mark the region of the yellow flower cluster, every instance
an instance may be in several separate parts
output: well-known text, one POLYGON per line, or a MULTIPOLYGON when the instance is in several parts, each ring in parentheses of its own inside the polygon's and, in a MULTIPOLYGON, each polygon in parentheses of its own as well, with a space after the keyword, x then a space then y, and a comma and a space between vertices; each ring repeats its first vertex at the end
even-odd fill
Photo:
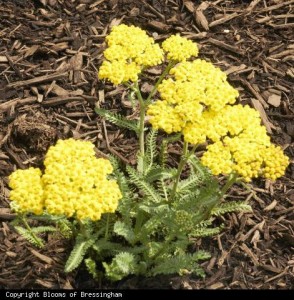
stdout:
POLYGON ((80 220, 88 218, 94 221, 101 219, 101 214, 114 212, 118 205, 118 201, 122 196, 116 181, 106 178, 112 171, 112 167, 109 161, 101 158, 97 159, 95 156, 94 146, 91 142, 70 139, 66 140, 59 140, 56 145, 49 148, 44 162, 45 166, 45 172, 42 178, 40 169, 34 169, 34 174, 27 173, 30 169, 24 171, 19 169, 10 176, 10 186, 13 190, 11 199, 16 202, 25 211, 34 211, 26 209, 35 202, 39 204, 40 214, 44 208, 51 214, 56 215, 64 215, 68 217, 75 217, 80 220), (35 178, 34 185, 36 197, 31 201, 29 196, 21 197, 30 193, 32 189, 31 178, 35 178), (21 185, 17 182, 26 176, 21 185), (20 196, 15 198, 15 194, 20 196))
POLYGON ((238 174, 247 182, 251 181, 252 178, 256 178, 260 176, 274 180, 283 175, 289 163, 289 158, 283 154, 282 148, 270 144, 266 145, 262 144, 257 138, 255 141, 240 137, 239 135, 233 138, 226 137, 223 142, 222 140, 208 146, 206 151, 201 159, 202 163, 211 169, 213 175, 228 174, 234 172, 238 174))
POLYGON ((211 169, 212 173, 216 175, 223 174, 237 173, 247 181, 262 175, 266 178, 275 179, 283 175, 290 160, 285 156, 280 148, 272 145, 264 127, 260 125, 261 120, 258 112, 247 105, 233 105, 239 93, 227 81, 226 76, 222 71, 206 61, 196 60, 192 62, 183 62, 170 70, 172 77, 165 80, 158 87, 161 99, 151 104, 148 109, 147 113, 150 118, 150 122, 155 129, 161 129, 168 133, 177 132, 182 132, 185 141, 195 145, 209 140, 214 143, 209 145, 202 158, 202 163, 211 169))
POLYGON ((162 46, 163 50, 167 53, 167 57, 168 59, 180 62, 185 61, 189 58, 193 56, 197 57, 198 53, 198 49, 197 44, 192 42, 192 41, 180 36, 181 35, 177 34, 171 36, 165 40, 162 44, 162 46))
POLYGON ((109 79, 114 84, 118 84, 129 81, 133 82, 138 80, 138 76, 141 72, 143 68, 160 64, 163 60, 163 51, 158 44, 155 44, 153 39, 146 34, 146 32, 139 28, 134 26, 128 26, 124 24, 113 27, 111 33, 106 38, 109 47, 104 52, 104 56, 107 60, 103 62, 102 66, 100 67, 98 75, 100 79, 109 79))
POLYGON ((215 127, 222 133, 222 129, 218 127, 218 121, 213 125, 210 121, 228 104, 233 104, 236 100, 238 93, 226 80, 226 76, 222 71, 211 64, 203 60, 196 60, 192 62, 184 62, 175 67, 170 70, 170 74, 174 77, 163 81, 158 88, 162 100, 159 100, 149 106, 147 113, 150 117, 150 122, 154 128, 163 130, 168 133, 175 132, 183 132, 186 141, 195 144, 203 142, 206 140, 208 124, 211 128, 211 136, 214 135, 215 127))
POLYGON ((41 178, 41 170, 37 168, 34 168, 30 168, 25 170, 17 170, 9 176, 9 185, 12 189, 10 192, 10 199, 13 201, 15 210, 20 213, 30 212, 39 215, 43 213, 44 204, 43 197, 43 188, 41 178))
POLYGON ((260 125, 261 121, 257 111, 247 106, 235 105, 237 106, 226 106, 221 113, 216 114, 211 120, 206 122, 207 126, 203 125, 202 130, 206 131, 206 136, 216 143, 208 146, 206 151, 202 157, 201 161, 205 166, 209 167, 214 175, 235 173, 239 174, 244 180, 248 182, 253 178, 263 176, 274 180, 284 174, 285 170, 289 163, 289 159, 285 156, 280 148, 271 144, 270 138, 267 134, 265 127, 260 125))

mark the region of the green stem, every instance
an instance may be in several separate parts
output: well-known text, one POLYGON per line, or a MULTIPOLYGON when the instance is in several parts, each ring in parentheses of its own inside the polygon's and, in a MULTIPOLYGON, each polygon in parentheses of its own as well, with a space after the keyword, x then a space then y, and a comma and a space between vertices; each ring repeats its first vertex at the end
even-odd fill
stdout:
POLYGON ((165 69, 157 81, 150 93, 146 100, 146 103, 149 103, 151 99, 154 95, 156 92, 158 87, 162 81, 169 72, 172 67, 175 66, 176 62, 174 61, 170 61, 165 69))
POLYGON ((237 174, 235 173, 231 173, 228 178, 227 182, 226 183, 221 190, 220 195, 222 198, 226 193, 237 180, 237 174))
POLYGON ((105 234, 105 240, 108 240, 109 230, 110 215, 108 213, 107 215, 106 225, 105 234))
POLYGON ((20 218, 26 228, 29 232, 32 237, 36 243, 40 248, 44 246, 44 245, 40 240, 35 234, 32 230, 26 219, 27 218, 23 215, 20 215, 20 218))
POLYGON ((135 85, 134 90, 136 93, 139 103, 140 110, 139 129, 139 142, 140 152, 139 159, 141 160, 138 164, 139 167, 143 169, 141 169, 137 170, 141 173, 145 172, 144 171, 143 162, 144 162, 145 150, 145 135, 144 137, 145 131, 145 117, 146 107, 145 102, 140 91, 138 84, 138 82, 135 82, 135 85))
POLYGON ((180 178, 182 172, 185 165, 187 161, 188 145, 188 143, 186 142, 184 142, 183 149, 183 151, 180 162, 179 163, 177 172, 175 180, 171 194, 171 200, 173 200, 176 193, 177 188, 180 178))
POLYGON ((185 165, 189 159, 191 155, 193 155, 198 145, 194 145, 191 151, 188 151, 188 143, 186 142, 184 142, 183 149, 183 153, 181 157, 180 163, 179 163, 177 172, 175 180, 171 194, 171 198, 169 199, 173 200, 175 196, 182 172, 185 165))

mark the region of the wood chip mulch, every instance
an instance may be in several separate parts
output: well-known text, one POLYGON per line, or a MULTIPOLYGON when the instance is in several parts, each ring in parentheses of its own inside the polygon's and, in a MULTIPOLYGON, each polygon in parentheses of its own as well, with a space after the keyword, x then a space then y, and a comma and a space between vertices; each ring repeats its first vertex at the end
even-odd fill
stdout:
POLYGON ((219 0, 215 1, 159 0, 138 1, 134 0, 0 0, 0 222, 0 288, 80 288, 91 287, 203 289, 293 289, 294 285, 294 167, 293 162, 294 142, 294 1, 265 0, 241 1, 219 0), (239 103, 251 105, 259 111, 263 122, 275 143, 281 145, 292 161, 285 176, 274 183, 260 180, 253 182, 250 191, 236 186, 230 193, 230 199, 248 200, 255 211, 251 214, 231 214, 222 220, 225 224, 225 230, 217 237, 203 239, 196 242, 195 246, 212 252, 212 259, 202 264, 207 274, 205 280, 194 277, 165 276, 154 278, 131 278, 115 284, 94 282, 82 271, 64 274, 63 266, 71 246, 70 242, 48 235, 45 249, 35 249, 16 233, 9 222, 15 218, 9 208, 7 177, 15 168, 40 167, 47 149, 59 138, 73 137, 92 141, 96 145, 97 155, 104 156, 108 153, 118 153, 125 162, 133 163, 137 145, 134 136, 104 121, 93 112, 96 104, 114 111, 119 110, 131 114, 130 103, 126 94, 122 88, 98 81, 97 70, 102 62, 106 36, 111 26, 121 23, 133 24, 146 30, 159 42, 174 33, 180 33, 198 43, 200 48, 200 57, 212 62, 226 72, 231 83, 240 93, 239 103))

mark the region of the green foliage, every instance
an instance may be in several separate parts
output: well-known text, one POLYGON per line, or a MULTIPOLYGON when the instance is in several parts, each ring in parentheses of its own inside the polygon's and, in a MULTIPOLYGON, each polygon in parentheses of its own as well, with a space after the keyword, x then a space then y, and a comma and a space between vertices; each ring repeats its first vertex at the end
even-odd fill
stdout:
POLYGON ((84 260, 85 264, 86 267, 88 271, 92 276, 93 278, 97 280, 98 279, 101 277, 101 274, 97 271, 96 266, 96 262, 92 258, 88 258, 84 260))
POLYGON ((87 252, 88 249, 95 243, 95 239, 93 238, 87 239, 83 234, 82 236, 81 234, 77 236, 76 242, 74 247, 70 254, 70 255, 65 265, 65 272, 70 272, 72 271, 79 266, 87 252))
POLYGON ((146 153, 145 153, 143 162, 144 164, 144 175, 148 174, 148 173, 152 168, 154 164, 154 160, 157 153, 156 149, 157 145, 156 144, 156 140, 158 132, 155 130, 150 130, 150 131, 146 138, 146 153))
POLYGON ((35 246, 41 248, 44 246, 45 241, 41 238, 37 236, 30 230, 24 228, 20 226, 14 226, 14 227, 21 236, 22 236, 28 241, 35 246))
POLYGON ((120 280, 126 276, 132 274, 136 274, 136 271, 137 265, 135 256, 133 254, 125 252, 120 252, 122 253, 117 254, 112 260, 111 264, 107 264, 106 262, 103 262, 103 266, 104 266, 107 277, 111 280, 115 281, 120 280))
POLYGON ((56 223, 59 230, 63 237, 68 238, 72 237, 73 233, 73 228, 72 223, 68 220, 64 218, 61 219, 56 222, 56 223))
POLYGON ((39 234, 49 232, 55 232, 57 229, 55 227, 49 226, 37 226, 39 227, 35 227, 31 229, 31 233, 32 232, 36 234, 39 234))
POLYGON ((155 203, 160 203, 162 200, 161 196, 158 194, 154 187, 147 182, 141 176, 136 170, 129 166, 127 166, 127 171, 129 175, 130 181, 130 182, 136 185, 136 187, 140 189, 146 196, 148 196, 151 201, 155 203))
POLYGON ((107 110, 106 110, 99 108, 95 108, 95 112, 99 115, 103 117, 110 122, 120 127, 129 129, 138 133, 138 125, 136 121, 132 121, 127 119, 120 115, 119 114, 111 113, 107 110))
POLYGON ((135 235, 132 227, 131 226, 120 221, 117 221, 114 225, 113 232, 116 234, 125 238, 125 240, 131 244, 133 243, 135 239, 135 235))
POLYGON ((212 209, 211 214, 217 216, 223 215, 226 213, 238 211, 243 212, 252 212, 252 210, 251 206, 243 202, 230 201, 228 202, 222 203, 216 207, 212 209))
POLYGON ((157 263, 155 267, 151 269, 150 273, 154 276, 160 274, 173 274, 178 273, 182 275, 187 274, 192 274, 194 273, 202 277, 204 277, 203 269, 199 266, 197 262, 201 260, 205 260, 210 258, 210 254, 203 251, 199 251, 193 254, 189 254, 181 253, 177 255, 169 257, 157 263))

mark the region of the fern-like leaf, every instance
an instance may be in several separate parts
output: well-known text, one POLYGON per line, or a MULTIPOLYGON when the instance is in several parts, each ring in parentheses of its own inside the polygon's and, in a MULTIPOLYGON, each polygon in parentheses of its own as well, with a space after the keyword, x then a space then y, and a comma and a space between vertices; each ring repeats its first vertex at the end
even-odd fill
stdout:
POLYGON ((95 243, 92 247, 93 251, 94 249, 100 257, 104 257, 104 255, 110 256, 108 255, 114 255, 118 253, 126 250, 126 247, 121 244, 122 243, 117 243, 106 240, 104 238, 96 241, 95 243))
POLYGON ((146 152, 144 158, 144 171, 146 175, 152 167, 154 163, 154 160, 157 154, 156 147, 156 140, 158 131, 156 130, 151 129, 146 139, 146 152))
POLYGON ((128 166, 127 167, 127 171, 130 177, 131 182, 136 185, 139 189, 155 203, 161 203, 163 200, 160 195, 154 188, 153 186, 152 186, 141 177, 139 173, 135 171, 132 167, 128 166))
POLYGON ((175 177, 177 170, 174 168, 169 168, 171 169, 161 167, 156 165, 152 168, 149 169, 149 170, 144 177, 146 181, 150 183, 163 179, 163 180, 173 178, 175 177))
POLYGON ((133 121, 129 120, 118 114, 109 112, 110 111, 99 108, 95 108, 95 112, 99 115, 103 117, 110 122, 120 127, 127 128, 127 129, 135 131, 137 133, 139 132, 138 127, 138 123, 135 121, 133 121))
POLYGON ((69 220, 65 219, 60 219, 62 220, 57 221, 57 225, 60 232, 65 238, 69 238, 71 237, 73 232, 72 227, 73 227, 71 222, 69 220))
POLYGON ((109 279, 115 281, 120 280, 126 276, 136 273, 137 267, 136 257, 132 254, 127 252, 124 252, 117 254, 113 259, 110 265, 105 262, 102 263, 105 269, 106 275, 109 279))
POLYGON ((177 133, 174 135, 172 135, 168 137, 163 139, 161 142, 159 154, 159 158, 160 166, 165 167, 167 162, 168 154, 168 145, 170 142, 174 142, 180 140, 181 136, 181 133, 177 133))
POLYGON ((204 167, 198 159, 198 158, 194 156, 190 156, 187 162, 189 165, 192 171, 192 174, 198 175, 201 179, 205 181, 210 178, 212 177, 211 173, 210 173, 208 168, 204 167))
POLYGON ((177 273, 181 275, 186 274, 195 273, 199 274, 199 271, 200 267, 197 263, 197 261, 202 260, 204 260, 210 258, 210 254, 205 252, 201 251, 201 253, 189 254, 181 254, 165 259, 160 262, 151 270, 151 274, 154 276, 160 274, 175 274, 177 273))
POLYGON ((165 215, 163 214, 168 214, 170 209, 169 210, 169 206, 166 204, 164 204, 156 206, 149 206, 142 204, 138 206, 140 207, 139 208, 144 211, 152 215, 156 215, 160 214, 165 215))
POLYGON ((20 226, 14 226, 14 227, 18 233, 22 236, 28 241, 35 246, 40 248, 44 247, 44 240, 33 234, 28 230, 20 226))
POLYGON ((243 202, 229 201, 231 202, 228 202, 222 203, 213 208, 212 213, 212 215, 218 216, 222 215, 226 213, 237 211, 244 212, 252 212, 252 210, 251 206, 243 202))
POLYGON ((177 194, 188 194, 193 190, 196 188, 198 189, 199 188, 199 184, 202 182, 199 177, 198 175, 192 175, 185 179, 180 181, 178 185, 177 194))
POLYGON ((95 239, 89 239, 85 240, 82 236, 78 236, 76 240, 76 243, 73 249, 70 254, 65 266, 65 272, 70 272, 72 271, 79 266, 87 252, 88 249, 95 243, 95 239))
POLYGON ((96 268, 96 263, 92 258, 88 258, 84 260, 86 267, 88 271, 93 277, 94 279, 98 279, 100 276, 100 275, 96 268))
POLYGON ((131 226, 129 226, 126 224, 120 221, 117 221, 114 225, 113 231, 118 235, 124 237, 128 242, 132 244, 133 243, 135 239, 135 235, 133 230, 131 226))
POLYGON ((212 228, 202 227, 195 227, 195 228, 189 235, 189 237, 193 238, 197 238, 204 237, 213 236, 219 234, 220 232, 223 228, 223 226, 219 226, 219 227, 212 228))
POLYGON ((35 227, 30 230, 34 233, 37 234, 48 232, 55 232, 58 230, 55 227, 51 226, 37 226, 39 227, 35 227))

